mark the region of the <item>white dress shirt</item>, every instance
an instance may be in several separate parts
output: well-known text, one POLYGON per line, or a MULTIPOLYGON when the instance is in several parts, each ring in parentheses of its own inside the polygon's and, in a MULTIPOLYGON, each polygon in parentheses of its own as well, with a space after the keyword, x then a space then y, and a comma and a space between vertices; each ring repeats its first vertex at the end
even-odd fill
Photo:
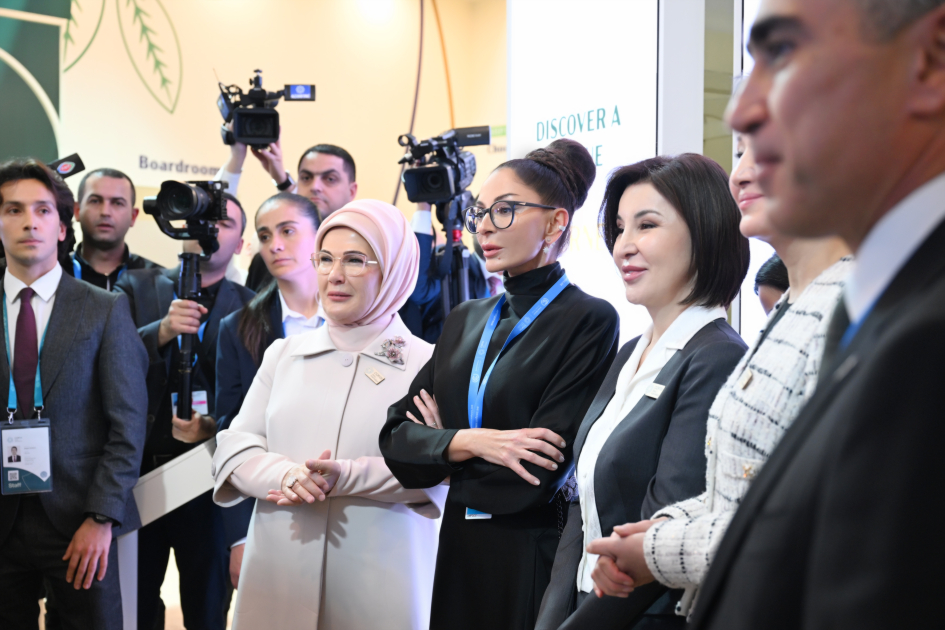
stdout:
POLYGON ((311 331, 321 326, 325 320, 323 310, 319 309, 318 313, 310 318, 306 318, 303 314, 294 311, 289 308, 281 292, 282 291, 278 291, 281 308, 284 333, 287 338, 297 334, 311 331))
POLYGON ((856 253, 853 271, 844 288, 844 298, 850 321, 856 324, 865 316, 902 268, 931 233, 945 218, 945 174, 942 174, 914 191, 879 220, 867 236, 856 253))
POLYGON ((682 312, 658 340, 641 366, 640 358, 652 339, 652 323, 641 337, 628 360, 619 373, 614 396, 588 433, 581 451, 576 473, 583 524, 585 550, 578 568, 577 585, 579 591, 592 593, 594 586, 592 575, 598 556, 587 552, 586 547, 590 542, 602 536, 594 489, 594 474, 598 457, 611 434, 636 405, 668 361, 679 351, 683 349, 695 334, 710 322, 727 317, 725 310, 718 307, 708 308, 694 305, 682 312))
MULTIPOLYGON (((54 304, 55 296, 62 274, 62 267, 57 262, 52 269, 29 285, 35 291, 31 301, 37 328, 37 349, 39 350, 54 304)), ((15 338, 16 324, 21 305, 19 298, 20 291, 28 286, 16 277, 7 269, 4 275, 3 285, 7 310, 9 330, 7 331, 10 349, 9 363, 12 371, 13 361, 15 354, 15 338)))

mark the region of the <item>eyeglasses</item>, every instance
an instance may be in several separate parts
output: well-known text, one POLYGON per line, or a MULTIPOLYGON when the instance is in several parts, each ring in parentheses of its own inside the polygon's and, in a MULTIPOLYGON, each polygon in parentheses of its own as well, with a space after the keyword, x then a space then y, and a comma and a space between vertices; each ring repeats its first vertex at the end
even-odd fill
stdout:
POLYGON ((358 277, 363 275, 370 265, 379 265, 378 261, 367 260, 366 256, 362 254, 355 254, 351 253, 336 257, 326 253, 317 253, 312 255, 311 259, 313 265, 321 275, 328 275, 332 272, 336 260, 341 260, 341 265, 342 273, 348 277, 358 277))
POLYGON ((497 229, 505 229, 511 226, 516 212, 516 207, 532 207, 550 210, 557 207, 525 202, 497 201, 488 208, 472 207, 468 208, 464 211, 465 227, 470 233, 476 234, 486 214, 490 215, 490 220, 497 229))

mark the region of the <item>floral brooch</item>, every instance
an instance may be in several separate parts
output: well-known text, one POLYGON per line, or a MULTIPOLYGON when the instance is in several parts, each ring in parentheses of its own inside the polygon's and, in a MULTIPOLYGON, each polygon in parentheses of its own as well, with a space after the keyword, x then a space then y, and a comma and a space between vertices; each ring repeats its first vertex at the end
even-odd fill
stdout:
POLYGON ((385 340, 381 345, 382 351, 375 353, 375 356, 384 357, 388 359, 393 364, 404 365, 402 350, 405 346, 406 342, 403 337, 397 336, 393 338, 385 340))

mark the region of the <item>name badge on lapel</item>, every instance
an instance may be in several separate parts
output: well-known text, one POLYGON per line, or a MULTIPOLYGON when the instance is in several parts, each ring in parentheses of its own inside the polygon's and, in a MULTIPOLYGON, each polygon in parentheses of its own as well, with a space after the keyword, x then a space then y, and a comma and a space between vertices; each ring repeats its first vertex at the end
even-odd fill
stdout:
POLYGON ((483 512, 467 507, 465 517, 466 520, 482 520, 491 519, 493 515, 483 512))
POLYGON ((651 383, 647 388, 644 393, 644 395, 653 399, 658 399, 661 394, 665 388, 665 386, 657 383, 651 383))
POLYGON ((373 368, 369 368, 365 373, 368 378, 377 385, 378 385, 386 379, 380 372, 373 368))
POLYGON ((4 495, 26 494, 52 492, 51 461, 51 444, 50 423, 48 417, 29 420, 21 420, 3 424, 0 441, 0 491, 4 495))

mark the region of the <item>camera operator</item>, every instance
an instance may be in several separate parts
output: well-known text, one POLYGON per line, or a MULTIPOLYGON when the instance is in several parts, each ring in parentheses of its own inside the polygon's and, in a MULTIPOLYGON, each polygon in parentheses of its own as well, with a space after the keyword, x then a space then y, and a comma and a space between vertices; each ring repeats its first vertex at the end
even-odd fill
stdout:
MULTIPOLYGON (((145 378, 148 358, 135 332, 125 297, 108 293, 65 275, 59 263, 68 244, 74 206, 73 194, 56 172, 34 159, 0 163, 0 238, 7 261, 2 280, 8 353, 2 363, 8 372, 9 396, 18 418, 34 418, 32 432, 41 428, 38 417, 46 419, 46 436, 9 437, 35 446, 22 459, 41 459, 47 446, 49 462, 44 462, 39 477, 52 483, 51 491, 0 496, 0 587, 4 596, 0 609, 0 628, 36 628, 39 611, 37 600, 44 579, 69 627, 121 629, 122 620, 116 538, 141 526, 133 494, 145 436, 145 378)), ((6 425, 4 433, 21 429, 6 425)))
MULTIPOLYGON (((358 190, 355 162, 349 152, 339 146, 328 144, 317 144, 304 151, 298 163, 298 182, 285 170, 280 140, 263 150, 252 149, 253 154, 268 173, 279 191, 294 192, 311 200, 318 209, 321 221, 354 199, 358 190)), ((419 204, 411 219, 411 227, 417 237, 421 253, 417 285, 411 297, 400 311, 401 317, 411 333, 430 343, 435 343, 442 328, 443 315, 440 303, 440 280, 430 275, 430 269, 435 259, 435 241, 430 207, 426 204, 419 204)), ((246 144, 236 143, 232 145, 230 159, 217 174, 216 179, 228 183, 230 192, 236 193, 247 151, 246 144)), ((256 253, 250 266, 246 286, 258 291, 272 279, 260 256, 256 253)), ((486 297, 487 294, 477 294, 473 297, 486 297)))
MULTIPOLYGON (((142 475, 161 466, 215 435, 214 406, 216 345, 220 322, 227 315, 242 308, 253 296, 253 292, 225 278, 228 262, 242 248, 246 216, 236 197, 226 193, 228 218, 217 223, 219 248, 206 262, 201 262, 201 297, 196 301, 176 299, 176 283, 181 267, 167 270, 151 269, 130 271, 122 275, 115 288, 129 295, 132 314, 150 359, 148 378, 148 433, 141 470, 142 475), (192 375, 194 412, 191 419, 179 419, 174 414, 176 393, 180 387, 179 370, 180 354, 178 336, 185 333, 194 334, 195 358, 192 375)), ((138 592, 138 628, 160 627, 164 609, 160 594, 170 549, 174 549, 180 576, 180 593, 185 625, 189 628, 224 629, 228 597, 229 556, 224 534, 222 510, 214 505, 208 491, 141 529, 139 535, 138 592)), ((197 241, 184 241, 184 252, 199 253, 201 249, 197 241)))
POLYGON ((139 212, 135 204, 135 190, 132 180, 123 172, 109 168, 99 168, 86 174, 80 182, 74 214, 81 227, 83 238, 71 256, 72 265, 65 270, 74 277, 109 291, 126 270, 157 268, 164 269, 160 265, 130 252, 125 240, 127 232, 134 224, 139 212))

